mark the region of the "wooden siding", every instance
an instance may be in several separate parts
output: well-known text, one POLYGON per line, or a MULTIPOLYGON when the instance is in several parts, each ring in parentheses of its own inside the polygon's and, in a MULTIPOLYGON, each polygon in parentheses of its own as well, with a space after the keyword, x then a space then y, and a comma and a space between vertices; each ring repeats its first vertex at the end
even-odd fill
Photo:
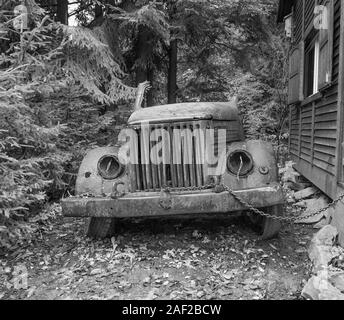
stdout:
MULTIPOLYGON (((333 54, 332 69, 332 86, 325 91, 314 100, 296 105, 290 106, 290 139, 289 144, 291 156, 297 170, 330 196, 334 196, 337 188, 336 168, 337 154, 338 116, 338 83, 340 52, 340 18, 341 0, 334 0, 333 54)), ((313 21, 315 0, 298 0, 294 7, 294 44, 296 45, 301 42, 310 26, 313 21), (304 30, 303 31, 300 37, 300 30, 304 30), (302 19, 304 12, 304 21, 302 19)))
POLYGON ((293 39, 294 43, 298 43, 302 40, 303 30, 303 23, 302 19, 303 13, 303 1, 296 1, 294 12, 294 32, 293 39))
MULTIPOLYGON (((312 25, 314 20, 314 16, 315 0, 305 0, 304 17, 304 31, 308 30, 308 28, 312 25)), ((297 2, 301 2, 302 4, 302 0, 298 0, 297 2)))
POLYGON ((292 106, 290 112, 291 121, 290 122, 290 152, 293 157, 298 157, 299 155, 299 135, 300 129, 299 125, 300 121, 300 108, 294 107, 296 106, 292 106))
POLYGON ((300 101, 300 97, 301 73, 300 71, 301 69, 302 49, 299 45, 297 45, 290 51, 289 60, 289 74, 288 97, 288 104, 290 104, 295 103, 300 101))
POLYGON ((334 30, 333 51, 333 76, 332 81, 337 83, 338 79, 339 69, 340 49, 339 51, 340 43, 340 21, 341 17, 340 13, 341 9, 341 2, 340 0, 336 0, 334 4, 334 30))

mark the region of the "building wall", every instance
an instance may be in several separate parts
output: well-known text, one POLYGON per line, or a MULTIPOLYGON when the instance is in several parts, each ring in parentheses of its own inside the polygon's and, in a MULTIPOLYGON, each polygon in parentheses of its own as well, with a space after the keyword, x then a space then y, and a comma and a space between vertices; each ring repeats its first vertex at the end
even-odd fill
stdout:
MULTIPOLYGON (((294 104, 290 106, 290 153, 296 169, 328 195, 334 198, 337 193, 337 189, 338 171, 337 164, 339 157, 338 139, 339 119, 339 102, 338 87, 340 52, 340 38, 341 0, 334 0, 333 44, 332 69, 332 85, 322 92, 310 98, 302 99, 300 103, 294 104)), ((295 3, 293 16, 294 18, 294 45, 297 46, 302 42, 304 33, 313 26, 315 0, 299 0, 295 3)), ((303 75, 301 75, 301 81, 303 81, 303 75)))
MULTIPOLYGON (((291 51, 289 96, 290 110, 290 137, 289 146, 292 159, 295 163, 295 168, 332 199, 336 199, 344 193, 344 170, 343 166, 344 150, 343 146, 344 136, 344 0, 333 0, 333 11, 332 48, 332 75, 331 84, 323 92, 307 98, 302 97, 303 89, 303 68, 299 73, 295 72, 295 61, 300 61, 300 65, 304 65, 303 55, 305 35, 312 27, 314 7, 316 3, 323 4, 326 0, 295 0, 293 11, 294 27, 293 46, 298 50, 291 51)), ((331 213, 331 224, 335 226, 339 233, 339 242, 344 247, 344 200, 336 205, 331 213)))

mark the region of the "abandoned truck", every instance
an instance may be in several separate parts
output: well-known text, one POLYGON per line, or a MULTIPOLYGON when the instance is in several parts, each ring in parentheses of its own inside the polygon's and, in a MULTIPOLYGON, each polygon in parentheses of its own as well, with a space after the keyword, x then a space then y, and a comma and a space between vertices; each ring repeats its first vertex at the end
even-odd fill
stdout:
POLYGON ((277 166, 272 145, 263 141, 246 141, 235 100, 227 103, 185 103, 165 105, 147 108, 141 108, 143 99, 141 93, 136 100, 135 109, 128 122, 129 138, 121 139, 122 143, 114 147, 105 147, 92 150, 86 155, 80 167, 76 183, 76 195, 62 200, 63 215, 70 217, 88 217, 86 232, 88 236, 98 238, 111 236, 117 221, 122 218, 155 217, 186 215, 204 215, 244 213, 263 239, 271 238, 278 234, 280 227, 279 221, 256 213, 248 213, 247 209, 251 206, 271 215, 278 216, 283 215, 284 196, 278 180, 277 166), (216 161, 203 161, 209 152, 216 161), (130 155, 130 161, 123 160, 121 148, 125 150, 124 155, 130 155), (202 136, 206 139, 197 139, 202 136))

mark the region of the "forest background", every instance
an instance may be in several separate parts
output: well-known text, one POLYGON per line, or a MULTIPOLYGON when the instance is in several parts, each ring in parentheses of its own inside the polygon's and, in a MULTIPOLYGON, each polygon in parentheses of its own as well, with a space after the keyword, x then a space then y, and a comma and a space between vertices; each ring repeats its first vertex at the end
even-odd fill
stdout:
POLYGON ((159 1, 137 0, 80 1, 72 0, 0 0, 0 251, 12 250, 30 241, 32 235, 54 218, 54 211, 46 209, 49 204, 72 192, 78 168, 85 153, 93 147, 115 144, 117 135, 131 113, 138 84, 146 80, 151 82, 152 88, 146 99, 147 106, 177 102, 228 101, 236 94, 248 137, 272 141, 281 164, 286 158, 288 131, 286 94, 288 43, 285 38, 283 27, 276 25, 277 0, 163 0, 159 1), (27 21, 18 20, 18 5, 27 9, 27 21))

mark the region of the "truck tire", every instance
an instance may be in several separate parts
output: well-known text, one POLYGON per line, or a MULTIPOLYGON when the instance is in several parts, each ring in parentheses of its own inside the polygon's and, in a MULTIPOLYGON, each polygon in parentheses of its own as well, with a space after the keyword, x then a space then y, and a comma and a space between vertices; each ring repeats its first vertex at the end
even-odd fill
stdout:
POLYGON ((88 237, 99 239, 104 239, 104 238, 112 236, 114 234, 115 220, 116 219, 110 218, 88 218, 85 228, 85 232, 88 237))
MULTIPOLYGON (((253 213, 248 214, 249 221, 253 224, 254 228, 257 232, 262 240, 268 240, 277 237, 281 228, 281 222, 275 219, 259 216, 253 213)), ((264 208, 262 211, 275 216, 284 216, 284 205, 276 205, 270 207, 264 208)))
MULTIPOLYGON (((262 223, 261 229, 261 233, 260 235, 262 240, 268 240, 277 237, 281 228, 281 222, 278 220, 264 217, 262 223)), ((282 205, 276 205, 265 209, 265 212, 271 214, 275 216, 283 216, 284 214, 284 206, 282 205)))

